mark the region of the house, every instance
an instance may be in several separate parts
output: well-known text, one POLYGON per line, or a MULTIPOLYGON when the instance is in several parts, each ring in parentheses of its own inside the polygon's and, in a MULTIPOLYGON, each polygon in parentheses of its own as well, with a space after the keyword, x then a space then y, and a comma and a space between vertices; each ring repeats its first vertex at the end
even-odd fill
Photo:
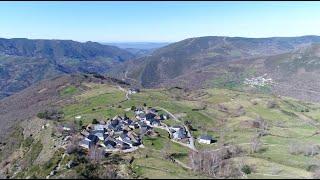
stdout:
POLYGON ((86 139, 90 141, 95 145, 99 140, 99 139, 96 135, 92 134, 91 134, 84 139, 86 139))
POLYGON ((151 123, 152 126, 160 126, 160 120, 156 119, 153 119, 153 121, 151 123))
POLYGON ((173 125, 175 126, 170 127, 170 131, 173 132, 179 131, 179 130, 183 128, 184 127, 177 125, 173 125))
POLYGON ((64 125, 63 130, 66 131, 70 131, 72 129, 68 127, 66 127, 64 125))
POLYGON ((136 117, 137 119, 141 121, 145 121, 146 119, 146 114, 142 113, 140 115, 139 113, 136 117))
POLYGON ((80 134, 86 137, 90 135, 90 133, 86 130, 82 130, 80 134))
POLYGON ((133 94, 141 92, 140 91, 140 90, 136 88, 130 88, 128 91, 129 94, 133 94))
POLYGON ((127 120, 124 120, 124 122, 126 125, 130 125, 133 124, 133 121, 129 119, 125 119, 127 120))
POLYGON ((138 129, 139 128, 139 124, 137 123, 133 123, 129 125, 129 128, 134 129, 138 129))
POLYGON ((112 130, 116 132, 118 132, 122 130, 122 123, 119 123, 121 122, 117 119, 113 120, 112 119, 109 125, 108 124, 108 129, 112 130))
POLYGON ((132 143, 131 138, 126 134, 128 133, 123 133, 117 138, 121 141, 123 141, 121 142, 128 144, 131 148, 133 145, 133 141, 132 143))
POLYGON ((187 133, 184 128, 181 128, 177 131, 176 131, 172 134, 174 139, 184 139, 188 137, 187 134, 187 133))
POLYGON ((79 142, 79 146, 84 148, 85 149, 89 149, 94 145, 93 142, 86 138, 84 139, 83 140, 79 142))
POLYGON ((101 124, 98 124, 94 125, 93 129, 99 131, 104 131, 104 128, 105 126, 101 124))
POLYGON ((166 120, 170 118, 169 114, 163 114, 162 117, 165 121, 166 120))
POLYGON ((207 144, 211 144, 211 143, 213 139, 210 135, 201 135, 198 140, 199 143, 207 144))
POLYGON ((159 126, 160 125, 160 121, 156 119, 147 119, 146 122, 147 125, 152 126, 159 126))
POLYGON ((104 141, 104 144, 106 148, 110 149, 114 149, 116 147, 117 143, 111 139, 108 139, 104 141))
POLYGON ((136 115, 143 113, 144 113, 143 108, 136 108, 134 112, 135 112, 136 115))
POLYGON ((150 120, 155 118, 156 116, 156 114, 152 113, 148 113, 145 115, 146 119, 146 120, 150 120))
POLYGON ((149 113, 153 113, 153 114, 157 113, 157 110, 154 108, 150 108, 149 111, 149 113))
POLYGON ((103 141, 104 139, 104 131, 99 130, 95 130, 90 133, 98 137, 98 139, 103 141))
POLYGON ((152 128, 149 126, 145 124, 145 125, 140 126, 140 134, 144 134, 149 132, 152 128))

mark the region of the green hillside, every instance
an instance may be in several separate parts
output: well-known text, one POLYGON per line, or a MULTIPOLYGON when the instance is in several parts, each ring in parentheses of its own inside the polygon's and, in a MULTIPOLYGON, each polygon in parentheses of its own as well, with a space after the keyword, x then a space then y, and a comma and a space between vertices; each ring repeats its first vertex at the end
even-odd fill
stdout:
MULTIPOLYGON (((318 145, 320 143, 318 129, 320 118, 320 105, 302 102, 292 99, 262 94, 251 94, 225 89, 204 89, 196 91, 189 91, 177 88, 165 89, 144 89, 139 93, 131 95, 129 100, 125 100, 125 93, 116 86, 103 84, 86 83, 82 84, 88 88, 84 91, 79 91, 71 87, 65 89, 61 95, 71 97, 75 100, 74 103, 65 104, 60 107, 64 114, 63 120, 55 121, 43 120, 35 118, 29 122, 27 126, 20 125, 24 130, 24 138, 20 150, 15 152, 9 157, 8 174, 14 177, 40 177, 45 178, 46 174, 39 171, 49 173, 56 166, 48 163, 59 163, 61 158, 57 154, 62 146, 57 142, 63 142, 59 136, 54 135, 55 127, 75 123, 75 116, 82 115, 82 125, 90 124, 94 119, 107 121, 117 115, 125 115, 134 118, 133 112, 127 110, 134 106, 139 107, 145 104, 149 107, 153 107, 164 113, 164 109, 175 115, 179 121, 171 119, 163 121, 168 125, 182 125, 187 121, 191 124, 192 128, 191 132, 193 137, 197 138, 202 134, 211 134, 218 142, 208 145, 200 144, 196 141, 195 145, 197 150, 201 151, 210 150, 218 151, 222 148, 233 147, 237 148, 242 152, 228 158, 234 167, 247 167, 251 171, 240 175, 247 178, 310 178, 319 167, 320 163, 318 160, 320 149, 318 145), (30 162, 30 167, 20 169, 14 166, 19 162, 30 162), (34 140, 30 142, 26 136, 32 132, 34 140), (38 148, 42 148, 30 155, 29 149, 38 148), (50 124, 49 129, 42 129, 41 124, 50 124), (259 133, 263 135, 255 139, 259 133), (19 155, 20 159, 15 159, 19 155), (37 126, 31 124, 40 124, 37 126)), ((102 160, 106 162, 112 161, 111 166, 122 171, 122 177, 147 178, 209 178, 214 176, 198 170, 191 171, 186 168, 190 165, 190 149, 169 140, 167 131, 155 128, 158 136, 154 137, 145 136, 143 140, 144 148, 131 153, 115 153, 102 160), (175 159, 178 163, 166 158, 166 154, 175 159), (118 162, 113 162, 112 158, 121 158, 118 162)), ((85 162, 70 169, 62 168, 52 177, 87 177, 84 173, 88 167, 85 162)), ((61 160, 65 164, 70 160, 79 158, 74 155, 70 155, 61 160)), ((96 168, 97 172, 103 171, 103 167, 100 162, 101 167, 96 168)))

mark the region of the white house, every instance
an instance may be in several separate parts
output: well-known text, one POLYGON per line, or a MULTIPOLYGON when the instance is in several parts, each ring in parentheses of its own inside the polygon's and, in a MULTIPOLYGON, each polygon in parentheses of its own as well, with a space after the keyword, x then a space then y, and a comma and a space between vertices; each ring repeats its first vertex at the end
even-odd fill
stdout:
POLYGON ((212 140, 212 137, 208 135, 201 135, 198 140, 199 143, 207 144, 211 144, 212 140))
POLYGON ((63 126, 63 130, 66 131, 70 131, 71 129, 72 128, 64 127, 63 126))

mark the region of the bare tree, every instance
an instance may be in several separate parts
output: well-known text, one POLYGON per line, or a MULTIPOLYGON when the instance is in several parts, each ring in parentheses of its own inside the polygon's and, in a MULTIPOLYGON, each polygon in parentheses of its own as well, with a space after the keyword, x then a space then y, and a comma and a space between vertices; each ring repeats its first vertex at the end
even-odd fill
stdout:
POLYGON ((260 151, 262 148, 262 143, 260 139, 260 136, 254 136, 256 137, 252 138, 251 143, 251 153, 255 153, 260 151))
POLYGON ((193 170, 199 172, 204 173, 212 177, 219 178, 224 178, 237 177, 241 175, 237 169, 237 168, 230 159, 231 158, 235 156, 237 156, 228 148, 220 148, 222 149, 212 151, 210 150, 202 150, 198 152, 194 152, 194 151, 189 152, 190 165, 193 170))
POLYGON ((104 157, 104 153, 102 149, 97 147, 98 146, 94 146, 90 148, 89 151, 89 155, 88 153, 89 158, 91 161, 91 162, 95 164, 95 163, 99 163, 103 158, 104 157))

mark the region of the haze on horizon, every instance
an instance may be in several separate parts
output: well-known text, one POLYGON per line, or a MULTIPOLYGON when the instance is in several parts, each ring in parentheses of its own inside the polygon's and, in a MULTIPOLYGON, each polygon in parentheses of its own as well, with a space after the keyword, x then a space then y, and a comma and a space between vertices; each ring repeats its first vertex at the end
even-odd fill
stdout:
POLYGON ((259 37, 282 37, 312 35, 319 35, 320 23, 317 19, 320 19, 320 2, 0 2, 0 37, 9 38, 52 39, 69 39, 83 42, 86 41, 109 42, 173 42, 193 37, 206 36, 259 37))

